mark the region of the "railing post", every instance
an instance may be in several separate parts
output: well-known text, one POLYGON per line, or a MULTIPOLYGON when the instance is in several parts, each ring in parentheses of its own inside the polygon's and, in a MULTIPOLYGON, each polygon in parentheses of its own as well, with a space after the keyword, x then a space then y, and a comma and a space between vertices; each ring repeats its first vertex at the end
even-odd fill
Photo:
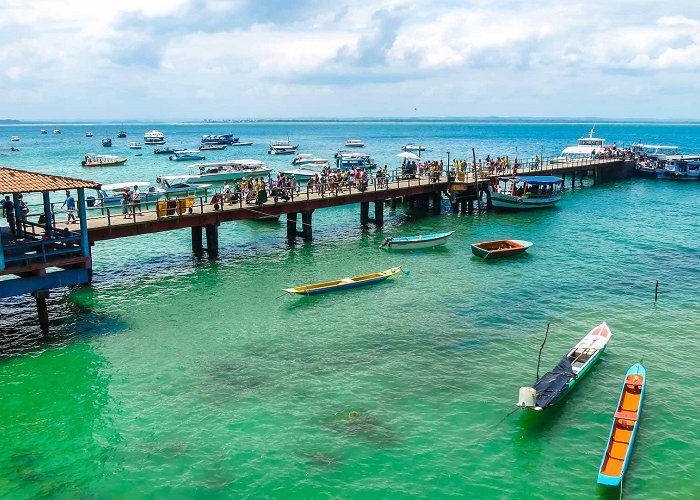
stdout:
POLYGON ((108 226, 109 228, 111 225, 110 208, 108 207, 106 208, 107 212, 107 216, 108 226))

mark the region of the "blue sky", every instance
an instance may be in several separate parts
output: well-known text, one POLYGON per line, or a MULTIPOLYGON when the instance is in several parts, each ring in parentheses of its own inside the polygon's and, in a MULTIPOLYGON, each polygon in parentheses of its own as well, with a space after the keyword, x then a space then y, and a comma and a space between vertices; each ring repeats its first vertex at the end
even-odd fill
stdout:
POLYGON ((3 0, 0 5, 0 118, 89 120, 100 119, 178 120, 317 117, 386 117, 517 116, 697 119, 700 86, 700 1, 678 0, 672 2, 576 0, 558 2, 369 0, 323 2, 307 0, 197 0, 65 0, 3 0))

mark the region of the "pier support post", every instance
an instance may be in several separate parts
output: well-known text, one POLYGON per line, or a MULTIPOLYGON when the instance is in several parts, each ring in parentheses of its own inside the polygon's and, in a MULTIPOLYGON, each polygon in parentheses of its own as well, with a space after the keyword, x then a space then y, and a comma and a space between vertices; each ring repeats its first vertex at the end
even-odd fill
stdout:
POLYGON ((46 300, 49 296, 49 290, 43 290, 32 293, 35 297, 38 315, 39 322, 42 332, 47 332, 49 328, 49 320, 48 309, 46 300))
POLYGON ((467 203, 468 209, 467 208, 469 214, 473 213, 474 209, 474 200, 470 199, 467 203))
POLYGON ((451 208, 453 213, 456 214, 459 212, 459 202, 457 201, 451 201, 451 208))
POLYGON ((485 190, 486 196, 486 205, 487 209, 489 209, 493 208, 493 206, 491 197, 491 193, 489 189, 488 188, 485 190))
POLYGON ((368 223, 369 219, 369 202, 361 202, 360 205, 360 221, 361 225, 365 225, 368 223))
POLYGON ((312 216, 313 210, 305 211, 301 212, 302 229, 301 234, 304 240, 308 241, 312 239, 312 216))
POLYGON ((574 189, 575 185, 576 175, 576 171, 572 172, 571 186, 572 190, 574 189))
POLYGON ((432 196, 432 212, 435 214, 439 214, 441 210, 442 194, 439 192, 435 192, 432 196))
POLYGON ((297 233, 297 212, 287 213, 286 217, 287 227, 287 237, 292 240, 296 237, 297 233))
POLYGON ((191 228, 192 234, 192 251, 197 254, 201 253, 203 249, 202 242, 202 226, 194 226, 191 228))
POLYGON ((391 209, 395 209, 397 204, 397 198, 395 197, 391 197, 390 200, 390 207, 391 209))
POLYGON ((218 255, 219 250, 218 239, 218 226, 215 224, 209 224, 205 226, 206 232, 207 252, 210 257, 218 255))
POLYGON ((384 205, 382 201, 375 201, 374 204, 374 222, 377 227, 383 226, 384 220, 383 214, 384 212, 384 205))

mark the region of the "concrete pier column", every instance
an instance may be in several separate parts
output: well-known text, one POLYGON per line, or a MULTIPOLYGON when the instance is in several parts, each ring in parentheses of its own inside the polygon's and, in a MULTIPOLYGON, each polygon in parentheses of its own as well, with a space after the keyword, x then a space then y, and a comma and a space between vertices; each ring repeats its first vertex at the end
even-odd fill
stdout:
POLYGON ((194 226, 191 228, 192 234, 192 251, 197 254, 201 253, 203 249, 202 242, 202 226, 194 226))
POLYGON ((361 202, 360 205, 360 221, 361 225, 365 225, 368 223, 369 219, 369 202, 361 202))
POLYGON ((208 256, 214 256, 218 255, 219 250, 218 239, 218 226, 215 224, 209 224, 205 226, 206 234, 207 250, 208 256))
POLYGON ((302 226, 301 236, 302 236, 304 240, 308 241, 312 239, 312 216, 313 210, 309 211, 305 211, 301 212, 302 226))
POLYGON ((384 210, 384 205, 382 201, 375 201, 374 204, 374 221, 376 226, 379 227, 383 226, 384 222, 384 216, 383 218, 384 210))
POLYGON ((297 234, 297 212, 287 213, 287 237, 291 239, 295 238, 297 234))
POLYGON ((40 327, 43 332, 47 332, 49 328, 49 320, 48 309, 47 305, 46 300, 49 296, 49 290, 44 290, 42 291, 38 291, 33 293, 36 301, 38 316, 40 327))

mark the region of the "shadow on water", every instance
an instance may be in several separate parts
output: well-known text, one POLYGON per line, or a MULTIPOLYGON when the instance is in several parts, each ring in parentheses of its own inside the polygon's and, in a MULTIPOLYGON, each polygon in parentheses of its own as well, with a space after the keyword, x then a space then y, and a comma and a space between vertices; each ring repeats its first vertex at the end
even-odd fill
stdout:
POLYGON ((328 470, 337 470, 342 463, 342 459, 337 455, 322 451, 312 451, 304 454, 305 461, 309 465, 316 468, 328 470))
POLYGON ((368 443, 385 448, 398 446, 399 440, 397 433, 370 413, 358 410, 352 410, 350 411, 343 411, 334 413, 332 417, 324 421, 322 425, 335 432, 344 435, 358 438, 368 443))

